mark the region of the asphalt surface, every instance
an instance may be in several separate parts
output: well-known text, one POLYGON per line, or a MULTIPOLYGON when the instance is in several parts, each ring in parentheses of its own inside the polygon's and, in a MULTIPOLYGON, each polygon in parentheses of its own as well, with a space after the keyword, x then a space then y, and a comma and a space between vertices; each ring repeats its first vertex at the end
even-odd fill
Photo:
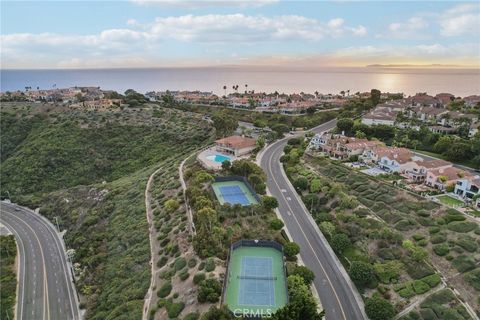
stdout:
POLYGON ((74 284, 72 283, 63 244, 54 228, 35 213, 28 209, 11 204, 0 202, 0 222, 8 228, 15 236, 19 252, 18 263, 18 283, 16 319, 53 320, 59 319, 63 320, 80 319, 79 311, 74 284))
MULTIPOLYGON (((301 248, 301 258, 305 265, 315 273, 314 285, 319 295, 323 307, 326 312, 326 320, 333 320, 341 319, 348 320, 366 319, 363 310, 363 303, 360 298, 344 269, 341 265, 308 211, 305 207, 285 175, 280 160, 284 147, 287 143, 288 138, 274 143, 265 150, 261 157, 260 162, 262 169, 267 173, 267 184, 269 191, 279 201, 279 211, 292 238, 301 248)), ((337 124, 335 119, 311 130, 317 133, 331 129, 337 124)))

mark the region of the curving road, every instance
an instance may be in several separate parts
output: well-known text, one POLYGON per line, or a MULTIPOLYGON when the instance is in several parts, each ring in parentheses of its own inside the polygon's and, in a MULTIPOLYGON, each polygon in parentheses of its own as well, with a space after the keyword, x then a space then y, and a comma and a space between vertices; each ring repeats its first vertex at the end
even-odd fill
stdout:
POLYGON ((69 269, 63 243, 53 226, 37 214, 28 209, 8 203, 0 202, 0 222, 10 230, 15 236, 19 253, 18 266, 18 281, 16 319, 22 320, 26 319, 39 320, 75 320, 80 318, 76 293, 69 269))
MULTIPOLYGON (((363 309, 363 302, 351 281, 321 232, 286 176, 280 161, 284 148, 289 138, 285 138, 274 143, 264 150, 259 158, 261 167, 267 173, 267 185, 270 193, 277 198, 279 205, 279 211, 294 242, 298 243, 301 248, 301 257, 305 265, 309 267, 315 274, 314 284, 326 313, 326 320, 355 320, 366 319, 363 309)), ((337 124, 335 119, 312 129, 316 133, 332 129, 337 124)))

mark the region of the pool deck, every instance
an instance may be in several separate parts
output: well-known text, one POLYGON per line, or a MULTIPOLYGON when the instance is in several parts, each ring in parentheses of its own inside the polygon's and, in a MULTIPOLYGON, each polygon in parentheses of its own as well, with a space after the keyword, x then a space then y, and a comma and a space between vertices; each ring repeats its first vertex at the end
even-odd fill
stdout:
POLYGON ((274 248, 262 247, 239 247, 231 252, 228 269, 226 293, 225 298, 225 303, 231 311, 248 309, 250 314, 261 314, 266 315, 269 313, 273 313, 287 304, 286 280, 284 271, 283 258, 282 253, 274 248), (241 300, 246 297, 241 297, 242 291, 241 280, 237 277, 243 275, 250 276, 242 272, 243 264, 244 257, 249 257, 270 258, 272 262, 271 267, 271 275, 277 278, 272 283, 272 293, 274 297, 274 301, 268 305, 244 305, 241 300))
POLYGON ((203 151, 198 154, 197 158, 200 162, 206 169, 215 170, 220 170, 221 168, 222 163, 211 160, 207 158, 210 156, 221 155, 229 157, 231 162, 238 159, 233 155, 229 154, 225 154, 216 150, 214 146, 203 151))

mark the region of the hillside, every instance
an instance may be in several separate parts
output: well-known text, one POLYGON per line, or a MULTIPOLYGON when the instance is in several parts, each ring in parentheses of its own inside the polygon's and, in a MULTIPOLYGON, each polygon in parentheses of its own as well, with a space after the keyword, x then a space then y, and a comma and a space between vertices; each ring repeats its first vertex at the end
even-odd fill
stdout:
MULTIPOLYGON (((61 228, 67 229, 66 242, 69 248, 73 248, 78 290, 82 295, 81 304, 87 311, 87 319, 139 319, 150 280, 148 224, 145 215, 144 192, 148 176, 158 168, 167 173, 177 170, 177 162, 199 145, 208 143, 213 133, 210 127, 196 115, 175 110, 149 106, 139 109, 118 109, 106 112, 64 110, 27 108, 27 106, 14 107, 10 105, 2 108, 2 156, 1 169, 2 191, 8 191, 14 201, 33 207, 41 207, 41 213, 52 219, 57 216, 61 228)), ((159 182, 167 184, 172 181, 159 182)))

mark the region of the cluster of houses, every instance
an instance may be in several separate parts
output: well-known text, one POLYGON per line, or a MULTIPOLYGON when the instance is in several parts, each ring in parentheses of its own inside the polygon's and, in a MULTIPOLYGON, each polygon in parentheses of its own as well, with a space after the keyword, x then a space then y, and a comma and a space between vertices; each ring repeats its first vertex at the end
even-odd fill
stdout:
POLYGON ((468 134, 471 138, 478 132, 480 124, 477 113, 454 111, 447 109, 448 105, 455 101, 463 102, 465 108, 469 109, 477 108, 480 104, 480 95, 474 95, 462 98, 456 98, 452 95, 448 93, 442 93, 438 94, 434 97, 422 92, 414 96, 403 99, 386 102, 378 105, 367 114, 362 117, 362 123, 368 125, 381 125, 397 126, 401 128, 408 128, 419 129, 421 124, 426 125, 433 132, 447 134, 457 133, 460 127, 464 126, 468 126, 468 134))
POLYGON ((186 102, 190 103, 218 105, 219 104, 234 108, 247 109, 263 112, 271 112, 288 114, 303 113, 309 108, 313 108, 328 105, 336 107, 340 107, 346 103, 351 98, 356 97, 361 94, 344 96, 346 94, 319 94, 317 91, 315 94, 303 93, 305 92, 290 94, 281 94, 277 92, 269 93, 249 91, 244 93, 240 93, 236 92, 220 97, 212 92, 192 91, 152 91, 145 94, 148 100, 153 102, 158 101, 162 101, 165 95, 169 95, 173 96, 174 101, 179 103, 186 102))
POLYGON ((111 97, 120 97, 117 93, 111 90, 101 90, 100 87, 81 87, 59 88, 46 89, 44 90, 38 89, 34 90, 28 87, 27 87, 25 91, 5 92, 0 93, 0 99, 3 101, 23 101, 37 103, 67 104, 73 108, 93 110, 105 110, 112 107, 119 106, 123 103, 121 99, 111 97))
POLYGON ((404 148, 388 147, 381 141, 362 139, 329 133, 324 133, 315 135, 310 142, 310 148, 318 150, 330 157, 335 159, 342 160, 354 159, 373 167, 385 173, 397 173, 408 179, 411 183, 424 184, 429 187, 443 191, 450 191, 469 202, 476 201, 476 205, 480 207, 480 176, 453 166, 450 162, 438 159, 427 160, 414 154, 411 150, 404 148))

